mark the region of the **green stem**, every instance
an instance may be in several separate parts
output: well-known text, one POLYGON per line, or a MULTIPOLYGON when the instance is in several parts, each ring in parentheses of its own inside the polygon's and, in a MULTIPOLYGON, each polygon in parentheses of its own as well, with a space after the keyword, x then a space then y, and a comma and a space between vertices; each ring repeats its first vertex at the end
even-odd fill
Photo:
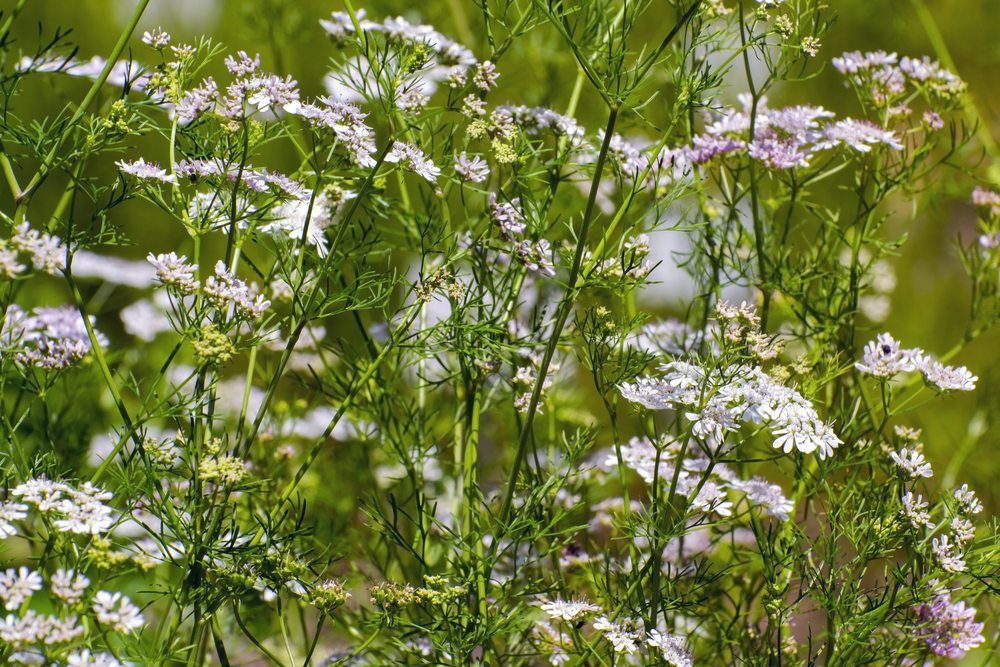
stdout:
POLYGON ((34 192, 46 178, 63 144, 96 98, 101 88, 107 80, 117 61, 127 44, 150 0, 140 0, 112 50, 104 66, 75 112, 66 124, 63 130, 44 158, 36 173, 28 183, 17 200, 18 208, 25 206, 34 192))
POLYGON ((539 369, 518 443, 500 515, 502 526, 508 522, 520 469, 525 458, 535 416, 549 366, 564 327, 579 291, 577 286, 589 229, 594 214, 596 198, 618 115, 618 106, 612 106, 597 162, 583 219, 578 235, 577 244, 566 290, 563 298, 559 305, 555 321, 539 369))

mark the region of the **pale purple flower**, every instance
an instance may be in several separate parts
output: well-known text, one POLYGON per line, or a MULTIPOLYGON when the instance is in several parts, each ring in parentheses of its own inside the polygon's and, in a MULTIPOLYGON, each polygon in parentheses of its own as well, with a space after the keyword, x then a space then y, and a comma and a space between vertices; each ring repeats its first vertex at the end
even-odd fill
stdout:
POLYGON ((415 145, 404 142, 396 141, 386 158, 386 162, 399 163, 409 170, 429 181, 434 182, 442 171, 415 145))
POLYGON ((918 635, 927 645, 930 650, 937 655, 952 659, 962 658, 967 651, 980 646, 985 640, 982 632, 984 627, 983 622, 975 622, 976 608, 967 607, 964 601, 953 603, 949 592, 937 595, 932 602, 918 605, 915 612, 920 626, 917 630, 918 635))
POLYGON ((132 162, 122 160, 115 162, 122 172, 137 178, 146 180, 147 179, 157 180, 166 183, 176 183, 176 175, 170 174, 156 163, 146 162, 143 157, 137 160, 132 162))
POLYGON ((175 289, 182 294, 193 294, 199 287, 199 283, 194 279, 198 268, 197 265, 187 263, 187 256, 179 256, 173 252, 155 255, 149 253, 146 260, 152 265, 155 271, 157 280, 162 284, 175 289))
POLYGON ((470 157, 464 151, 454 158, 454 167, 455 171, 463 181, 475 183, 481 183, 486 181, 490 173, 489 164, 478 155, 470 157))
POLYGON ((959 511, 969 515, 981 513, 984 507, 973 490, 969 489, 967 484, 963 484, 960 488, 954 491, 953 495, 959 506, 959 511))
POLYGON ((863 360, 855 364, 856 368, 862 372, 877 377, 889 378, 899 373, 913 370, 914 366, 912 355, 908 351, 901 348, 901 344, 888 333, 882 333, 874 340, 865 345, 863 360))
POLYGON ((897 150, 902 150, 903 146, 892 131, 882 129, 873 124, 866 121, 847 118, 828 125, 823 132, 823 139, 817 144, 817 148, 829 148, 841 145, 848 146, 859 152, 868 153, 874 145, 882 144, 897 150))
POLYGON ((785 496, 780 486, 771 484, 761 477, 754 477, 747 480, 738 480, 729 484, 734 488, 743 492, 751 503, 760 506, 769 514, 783 521, 788 519, 794 508, 794 503, 785 496))
POLYGON ((501 237, 511 242, 518 236, 524 233, 526 226, 524 222, 524 217, 520 210, 520 201, 518 197, 508 202, 498 202, 495 192, 491 193, 489 199, 491 218, 500 229, 501 237))
POLYGON ((209 77, 204 80, 200 86, 193 88, 186 92, 176 106, 177 121, 182 124, 189 124, 214 107, 218 91, 218 87, 213 78, 209 77))
MULTIPOLYGON (((91 349, 91 341, 85 324, 77 308, 68 305, 60 307, 40 307, 28 314, 16 306, 11 306, 5 317, 2 339, 4 344, 16 347, 15 358, 22 363, 50 370, 64 369, 81 360, 91 349)), ((98 342, 102 346, 109 344, 101 332, 95 332, 98 342)))
POLYGON ((933 476, 932 468, 929 462, 928 463, 921 452, 907 448, 902 448, 901 450, 890 453, 890 457, 893 461, 905 475, 912 478, 921 477, 929 478, 933 476))
POLYGON ((722 136, 706 135, 694 135, 691 145, 685 149, 686 158, 693 164, 702 165, 719 156, 723 156, 746 148, 745 142, 734 138, 722 136))

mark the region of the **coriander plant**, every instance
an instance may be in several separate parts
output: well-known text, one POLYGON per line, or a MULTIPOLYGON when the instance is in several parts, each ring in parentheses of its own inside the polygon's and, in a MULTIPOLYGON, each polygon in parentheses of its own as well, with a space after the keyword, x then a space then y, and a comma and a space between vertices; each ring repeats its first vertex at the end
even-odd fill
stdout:
MULTIPOLYGON (((938 475, 924 449, 920 415, 943 410, 990 375, 989 359, 949 365, 998 320, 1000 202, 992 139, 961 77, 933 58, 867 43, 839 56, 822 48, 837 16, 821 0, 451 0, 448 27, 423 24, 416 4, 402 17, 353 5, 295 24, 296 7, 277 0, 244 3, 263 40, 233 45, 138 27, 153 1, 139 0, 108 53, 86 54, 66 29, 25 24, 26 0, 15 1, 0 14, 0 164, 7 190, 0 202, 0 477, 0 663, 23 665, 838 665, 989 664, 998 649, 998 526, 956 465, 938 475), (960 322, 965 332, 945 351, 911 348, 908 332, 883 332, 895 282, 892 262, 908 253, 905 229, 928 202, 946 197, 968 200, 979 227, 938 252, 959 258, 967 292, 931 316, 960 322), (286 66, 298 31, 326 35, 324 80, 305 80, 286 66), (836 84, 850 115, 835 114, 797 91, 820 75, 836 84), (541 107, 531 77, 560 82, 570 96, 541 107), (685 295, 666 312, 649 306, 643 295, 672 287, 685 295)), ((986 407, 974 425, 947 423, 982 434, 996 413, 986 407)))

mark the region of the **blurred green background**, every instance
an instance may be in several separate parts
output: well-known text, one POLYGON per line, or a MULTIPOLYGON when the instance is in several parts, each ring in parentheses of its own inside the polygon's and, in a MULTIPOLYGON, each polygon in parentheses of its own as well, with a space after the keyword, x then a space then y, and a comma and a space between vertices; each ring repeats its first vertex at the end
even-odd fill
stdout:
MULTIPOLYGON (((783 87, 772 96, 774 104, 789 101, 821 104, 842 115, 856 112, 853 99, 832 67, 819 65, 846 50, 885 50, 952 60, 959 75, 966 80, 986 133, 995 137, 1000 126, 1000 95, 996 90, 1000 45, 995 33, 1000 20, 997 0, 840 0, 832 4, 837 20, 823 41, 813 78, 783 87)), ((897 282, 888 319, 869 333, 885 328, 908 345, 939 354, 949 350, 962 336, 967 321, 968 288, 954 245, 955 238, 970 238, 976 233, 975 213, 968 203, 976 173, 982 180, 990 169, 989 157, 971 152, 961 159, 970 169, 940 170, 934 194, 896 200, 896 218, 886 231, 894 236, 906 233, 909 239, 893 263, 897 282)), ((306 95, 321 94, 333 49, 317 21, 342 7, 337 0, 152 0, 139 31, 160 25, 181 41, 207 34, 231 51, 260 52, 265 68, 294 75, 306 95)), ((988 421, 1000 411, 997 365, 1000 331, 980 336, 951 363, 965 364, 981 378, 976 392, 933 401, 909 416, 908 425, 922 428, 929 457, 946 484, 969 482, 993 511, 1000 505, 1000 436, 988 421)), ((517 42, 501 61, 500 88, 492 100, 565 108, 576 68, 554 32, 542 27, 517 42)), ((31 0, 14 32, 15 46, 29 52, 39 43, 39 24, 46 35, 57 27, 70 28, 81 58, 107 53, 134 4, 134 0, 31 0)), ((464 42, 482 58, 489 52, 485 43, 468 37, 482 34, 480 8, 469 0, 374 0, 355 4, 376 19, 397 14, 434 25, 440 31, 464 42)), ((21 118, 54 113, 53 103, 81 97, 87 83, 49 76, 44 85, 30 90, 16 102, 21 118)), ((155 247, 165 249, 184 239, 179 230, 149 227, 149 206, 134 201, 115 212, 133 240, 155 228, 155 247)), ((584 98, 578 120, 594 132, 603 122, 601 107, 584 98)), ((37 211, 51 210, 60 188, 49 185, 36 199, 37 211)), ((665 8, 663 24, 649 20, 650 39, 662 34, 672 16, 665 8)), ((152 53, 135 39, 131 50, 137 60, 151 57, 152 53)), ((725 97, 731 100, 740 89, 741 77, 733 76, 725 97)), ((292 155, 278 157, 270 167, 287 168, 292 155)), ((669 303, 654 299, 650 308, 669 313, 669 303)), ((137 255, 138 249, 121 249, 120 254, 137 255)), ((0 7, 9 8, 14 0, 2 0, 0 7)), ((653 258, 670 264, 669 255, 653 258)), ((650 17, 660 11, 654 2, 650 17)))

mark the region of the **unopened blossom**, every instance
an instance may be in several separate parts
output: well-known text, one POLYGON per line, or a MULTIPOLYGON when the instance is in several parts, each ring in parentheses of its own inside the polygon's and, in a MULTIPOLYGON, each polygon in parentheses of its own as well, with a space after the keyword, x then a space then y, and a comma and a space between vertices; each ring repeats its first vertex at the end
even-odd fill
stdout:
POLYGON ((490 173, 488 163, 479 156, 475 155, 471 157, 464 151, 455 157, 454 164, 455 171, 463 181, 475 183, 481 183, 486 181, 490 173))
POLYGON ((23 566, 17 569, 8 569, 0 574, 0 598, 7 610, 17 610, 25 600, 29 599, 33 593, 41 590, 43 583, 42 577, 37 572, 30 570, 23 566))
POLYGON ((694 663, 692 654, 687 650, 685 638, 679 635, 672 635, 655 630, 649 631, 646 642, 649 647, 657 649, 666 662, 673 667, 693 667, 694 663))
POLYGON ((912 478, 919 477, 924 477, 929 478, 933 476, 931 465, 926 460, 921 452, 907 448, 904 448, 898 451, 891 452, 890 457, 905 475, 912 478))
POLYGON ((110 627, 119 632, 128 632, 143 626, 144 619, 138 608, 126 597, 119 593, 113 593, 101 590, 96 594, 92 604, 92 609, 99 623, 110 627))
POLYGON ((157 164, 150 162, 146 162, 144 158, 140 158, 131 162, 122 160, 115 162, 123 173, 144 180, 150 179, 172 184, 176 183, 176 176, 169 173, 157 164))
POLYGON ((932 602, 919 605, 916 609, 917 620, 919 624, 917 631, 919 638, 924 641, 930 650, 937 655, 952 659, 961 658, 970 650, 980 646, 985 640, 983 633, 984 623, 975 621, 976 608, 967 607, 964 601, 952 602, 951 594, 946 592, 936 596, 932 602))
POLYGON ((545 612, 551 618, 562 620, 568 622, 573 621, 582 616, 601 611, 601 607, 597 605, 581 600, 565 600, 561 598, 557 598, 553 600, 544 602, 539 605, 541 610, 545 612))

